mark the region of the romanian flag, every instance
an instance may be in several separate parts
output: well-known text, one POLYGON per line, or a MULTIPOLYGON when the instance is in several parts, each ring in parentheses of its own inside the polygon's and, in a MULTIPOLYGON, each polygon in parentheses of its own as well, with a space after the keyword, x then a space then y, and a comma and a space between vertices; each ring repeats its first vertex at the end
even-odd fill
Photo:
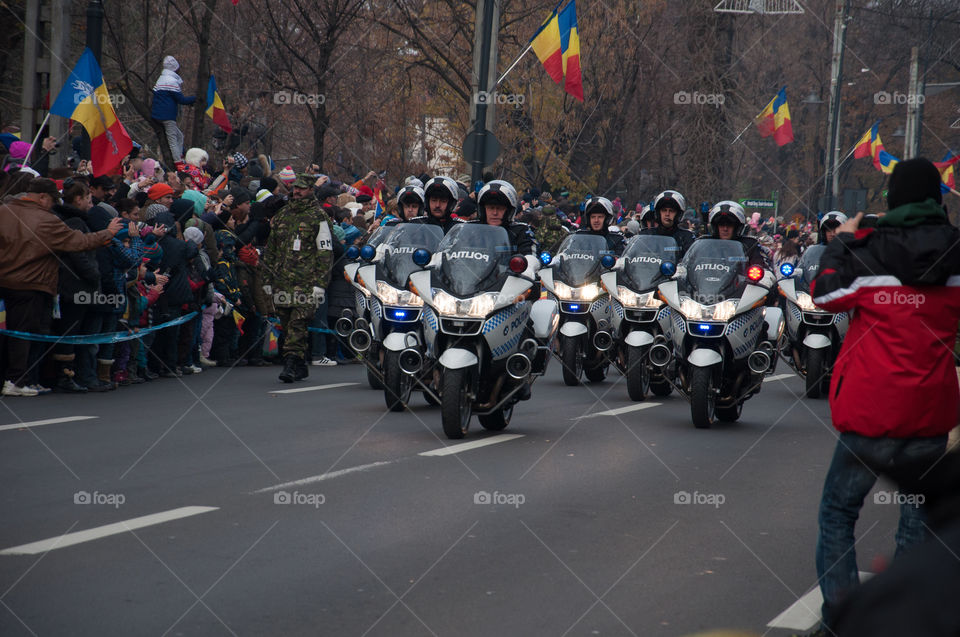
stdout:
POLYGON ((884 148, 878 132, 879 121, 871 127, 857 143, 854 152, 854 158, 872 157, 876 169, 881 170, 879 159, 879 151, 884 148))
POLYGON ((571 0, 569 4, 558 14, 559 28, 561 42, 562 62, 564 78, 564 90, 582 102, 584 101, 580 62, 580 48, 575 5, 575 0, 571 0))
POLYGON ((891 174, 894 168, 900 160, 889 153, 881 146, 878 153, 877 159, 875 163, 878 164, 878 169, 880 170, 885 174, 891 174))
POLYGON ((941 162, 933 162, 941 174, 941 189, 942 193, 946 193, 956 189, 955 165, 960 159, 960 155, 954 156, 948 151, 941 162))
POLYGON ((563 87, 567 93, 583 102, 583 92, 580 61, 580 48, 576 17, 575 0, 571 0, 559 13, 555 8, 530 40, 530 45, 552 79, 563 87))
POLYGON ((794 140, 785 90, 784 86, 756 118, 755 117, 761 137, 767 137, 772 134, 777 145, 781 146, 794 140))
POLYGON ((232 133, 232 127, 230 123, 222 101, 217 90, 215 80, 213 75, 211 75, 208 83, 206 115, 210 117, 221 129, 228 133, 232 133))
POLYGON ((131 139, 117 117, 100 68, 91 50, 87 47, 84 51, 50 109, 51 113, 80 122, 91 139, 91 156, 94 176, 108 174, 117 167, 133 148, 131 139))
POLYGON ((375 215, 374 219, 378 219, 383 216, 384 210, 379 199, 376 200, 375 215))
POLYGON ((0 330, 6 330, 6 316, 5 301, 2 299, 0 299, 0 330))
POLYGON ((238 311, 234 309, 232 312, 232 315, 238 330, 241 335, 245 334, 244 333, 243 328, 243 324, 245 323, 245 319, 242 314, 238 311))

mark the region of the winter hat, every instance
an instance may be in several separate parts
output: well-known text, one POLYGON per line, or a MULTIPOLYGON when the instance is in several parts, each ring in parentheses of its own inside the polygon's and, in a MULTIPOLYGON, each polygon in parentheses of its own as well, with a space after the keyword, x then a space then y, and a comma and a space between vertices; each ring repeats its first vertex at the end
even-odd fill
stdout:
POLYGON ((148 158, 143 160, 141 171, 144 176, 152 178, 155 174, 156 169, 158 166, 158 162, 152 158, 148 158))
POLYGON ((143 249, 143 262, 150 266, 158 267, 162 259, 163 251, 161 247, 158 243, 155 242, 150 244, 145 245, 143 249))
POLYGON ((260 188, 268 191, 271 193, 277 188, 278 184, 277 180, 272 177, 266 177, 260 180, 260 188))
POLYGON ((932 162, 924 158, 915 158, 897 163, 890 178, 887 198, 888 208, 892 210, 906 204, 923 202, 927 199, 934 199, 938 204, 942 202, 942 196, 940 187, 941 177, 939 172, 932 162))
POLYGON ((152 201, 156 201, 167 195, 173 195, 174 192, 171 186, 164 183, 159 183, 150 187, 148 191, 148 198, 152 201))
POLYGON ((203 231, 196 227, 190 227, 185 230, 183 234, 186 241, 191 242, 199 246, 203 241, 203 231))
POLYGON ((358 194, 356 197, 356 201, 359 203, 364 203, 368 202, 372 200, 374 194, 372 189, 369 186, 363 185, 358 188, 358 194))
POLYGON ((157 226, 162 225, 166 227, 170 231, 176 228, 176 224, 175 219, 173 215, 169 212, 163 212, 158 214, 155 219, 157 226))
POLYGON ((158 214, 169 211, 166 207, 160 204, 152 203, 142 210, 141 214, 144 220, 149 222, 154 220, 158 214))
POLYGON ((278 175, 279 180, 288 186, 289 186, 295 181, 297 176, 292 167, 288 165, 279 172, 278 175))
POLYGON ((22 141, 12 142, 9 149, 9 154, 12 158, 19 159, 25 159, 30 148, 30 144, 22 141))
POLYGON ((247 189, 253 198, 260 189, 260 181, 255 179, 249 182, 247 189))
POLYGON ((640 230, 640 225, 636 220, 632 219, 627 222, 626 226, 629 233, 634 234, 639 234, 640 230))
POLYGON ((273 195, 269 190, 265 189, 260 189, 256 194, 255 201, 259 203, 264 201, 273 195))
POLYGON ((194 213, 194 204, 191 200, 180 198, 182 199, 176 199, 171 205, 169 210, 175 220, 183 224, 193 217, 194 213))
POLYGON ((163 68, 172 71, 177 71, 180 66, 178 61, 172 56, 169 55, 164 57, 163 62, 163 68))
POLYGON ((121 240, 129 238, 129 229, 125 226, 120 229, 114 237, 116 239, 121 240))
POLYGON ((106 211, 110 216, 110 218, 115 218, 119 216, 118 211, 111 205, 105 202, 101 202, 96 206, 106 211))
POLYGON ((207 152, 200 148, 193 147, 187 150, 184 157, 185 163, 199 168, 204 163, 209 161, 209 156, 207 152))
POLYGON ((247 202, 251 201, 252 197, 248 190, 244 188, 234 188, 229 191, 229 194, 233 196, 233 201, 230 208, 235 208, 247 202))
POLYGON ((343 193, 338 196, 337 204, 339 207, 343 207, 350 203, 354 203, 358 200, 354 196, 348 193, 343 193))
POLYGON ((356 216, 363 208, 362 204, 354 202, 347 202, 342 208, 349 210, 352 216, 356 216))
POLYGON ((199 216, 203 214, 207 201, 207 196, 198 191, 188 189, 181 195, 181 199, 190 201, 193 203, 194 211, 194 215, 199 216))
POLYGON ((245 168, 248 164, 248 160, 244 154, 237 152, 232 154, 232 158, 234 159, 237 169, 241 170, 245 168))

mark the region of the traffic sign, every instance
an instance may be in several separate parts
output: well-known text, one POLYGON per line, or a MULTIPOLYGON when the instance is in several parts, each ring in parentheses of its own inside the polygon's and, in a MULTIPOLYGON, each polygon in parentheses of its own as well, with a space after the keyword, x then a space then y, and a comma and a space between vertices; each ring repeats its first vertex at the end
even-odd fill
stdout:
POLYGON ((492 131, 484 130, 481 141, 481 132, 473 130, 466 137, 463 146, 463 155, 466 162, 471 164, 478 163, 484 166, 489 166, 495 161, 500 151, 500 145, 496 137, 492 131))
POLYGON ((775 200, 753 199, 741 199, 740 202, 745 208, 776 208, 777 203, 775 200))

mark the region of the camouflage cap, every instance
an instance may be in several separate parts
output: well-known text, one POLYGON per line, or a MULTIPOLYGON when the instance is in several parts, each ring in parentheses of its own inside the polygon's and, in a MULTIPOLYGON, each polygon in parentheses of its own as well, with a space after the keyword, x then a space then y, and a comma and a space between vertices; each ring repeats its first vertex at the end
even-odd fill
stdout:
POLYGON ((312 188, 316 181, 316 177, 312 175, 305 173, 299 173, 296 178, 291 187, 300 188, 312 188))

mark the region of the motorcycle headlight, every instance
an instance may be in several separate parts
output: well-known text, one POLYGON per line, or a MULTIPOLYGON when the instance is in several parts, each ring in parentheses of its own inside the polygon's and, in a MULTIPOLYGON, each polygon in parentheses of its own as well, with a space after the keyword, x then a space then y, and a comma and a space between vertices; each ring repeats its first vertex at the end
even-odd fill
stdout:
POLYGON ((434 290, 433 299, 434 306, 439 313, 444 315, 475 318, 483 318, 491 312, 495 305, 499 293, 485 293, 464 299, 459 299, 441 290, 434 290))
POLYGON ((639 308, 643 307, 648 308, 659 308, 662 303, 655 292, 650 292, 638 294, 623 286, 618 286, 618 295, 623 306, 628 307, 639 308))
POLYGON ((554 281, 554 289, 557 295, 561 300, 568 301, 593 301, 600 295, 600 286, 595 283, 588 284, 580 287, 572 287, 559 281, 554 281))
POLYGON ((808 293, 804 292, 799 292, 797 295, 797 305, 804 311, 818 311, 819 309, 813 302, 812 297, 808 293))
POLYGON ((419 296, 408 290, 402 290, 394 287, 384 282, 377 280, 377 297, 386 305, 399 305, 421 307, 423 306, 423 301, 419 296))
POLYGON ((737 300, 731 300, 723 301, 719 303, 711 305, 704 305, 690 298, 683 298, 681 302, 680 309, 681 313, 689 319, 694 320, 727 321, 735 314, 737 307, 737 300))

